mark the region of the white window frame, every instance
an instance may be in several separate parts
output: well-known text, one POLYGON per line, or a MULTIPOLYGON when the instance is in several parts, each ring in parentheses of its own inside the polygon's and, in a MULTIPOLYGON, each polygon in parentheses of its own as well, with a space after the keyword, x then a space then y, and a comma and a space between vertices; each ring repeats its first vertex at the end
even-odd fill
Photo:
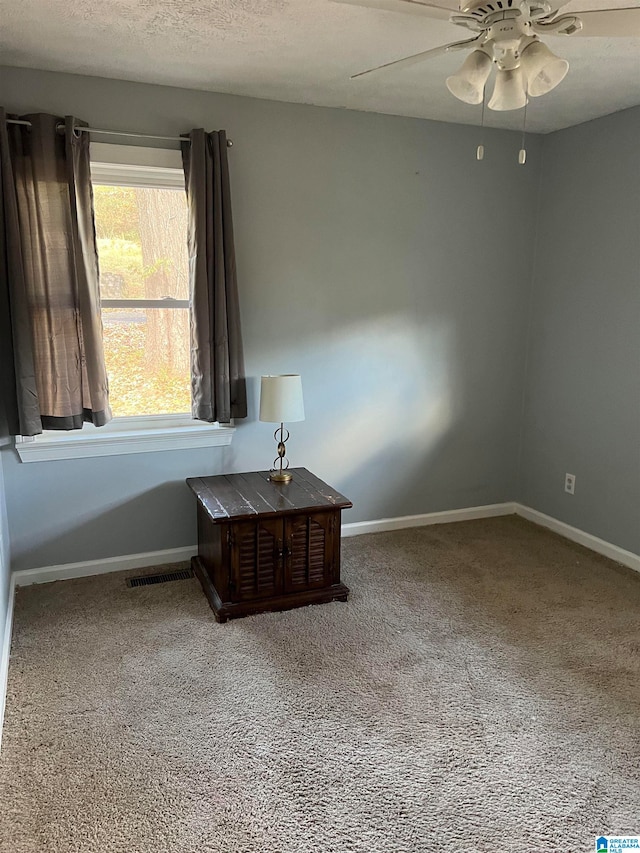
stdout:
MULTIPOLYGON (((195 420, 186 413, 115 418, 105 426, 97 428, 91 424, 85 424, 82 430, 60 431, 46 431, 34 437, 16 437, 16 449, 22 462, 46 461, 230 445, 235 429, 233 424, 207 423, 195 420)), ((184 176, 180 151, 133 146, 92 143, 92 177, 96 182, 135 187, 184 188, 184 176)), ((157 300, 135 300, 139 307, 155 306, 157 300)), ((119 300, 102 300, 104 305, 118 307, 119 300)), ((187 307, 189 302, 180 300, 179 307, 187 307)))

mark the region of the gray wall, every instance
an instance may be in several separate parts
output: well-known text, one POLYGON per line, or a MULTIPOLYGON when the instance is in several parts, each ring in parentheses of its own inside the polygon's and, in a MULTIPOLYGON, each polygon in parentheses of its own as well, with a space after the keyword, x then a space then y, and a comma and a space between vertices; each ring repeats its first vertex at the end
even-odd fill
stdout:
POLYGON ((535 262, 521 462, 521 502, 635 553, 640 553, 640 168, 638 158, 640 135, 640 108, 636 108, 544 137, 537 249, 535 262), (576 474, 575 496, 564 493, 564 473, 576 474))
POLYGON ((292 426, 291 464, 305 465, 349 496, 355 505, 344 521, 373 519, 511 500, 516 492, 527 305, 529 290, 540 140, 532 136, 527 167, 517 165, 518 134, 486 131, 486 161, 474 160, 479 131, 469 127, 21 69, 0 69, 0 103, 17 112, 42 111, 73 113, 96 126, 176 135, 194 126, 225 127, 234 141, 231 162, 241 305, 247 370, 251 380, 250 418, 239 426, 231 448, 21 465, 13 455, 5 464, 14 565, 18 569, 192 544, 195 540, 194 505, 183 481, 189 475, 269 467, 274 454, 271 426, 257 422, 256 386, 261 373, 301 372, 308 420, 292 426))

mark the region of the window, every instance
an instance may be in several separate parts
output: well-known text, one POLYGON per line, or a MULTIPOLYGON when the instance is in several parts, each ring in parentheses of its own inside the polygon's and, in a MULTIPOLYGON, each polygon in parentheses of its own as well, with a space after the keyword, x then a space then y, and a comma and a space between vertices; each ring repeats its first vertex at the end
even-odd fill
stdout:
POLYGON ((92 143, 92 174, 104 333, 105 359, 108 373, 113 422, 98 429, 88 424, 80 431, 62 432, 48 431, 34 438, 17 440, 16 445, 23 462, 229 444, 234 430, 190 419, 189 314, 187 231, 187 207, 180 151, 92 143))
POLYGON ((100 266, 100 285, 104 332, 105 359, 109 378, 110 402, 114 417, 189 413, 190 409, 187 226, 187 209, 182 172, 171 174, 172 170, 137 170, 135 175, 95 164, 92 170, 97 241, 100 266))

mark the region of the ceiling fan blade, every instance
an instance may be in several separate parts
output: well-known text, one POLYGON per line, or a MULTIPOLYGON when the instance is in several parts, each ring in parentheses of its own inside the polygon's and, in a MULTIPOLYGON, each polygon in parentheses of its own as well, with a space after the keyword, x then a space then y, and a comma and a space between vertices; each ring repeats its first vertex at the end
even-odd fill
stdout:
POLYGON ((480 40, 481 35, 462 42, 458 42, 444 45, 425 51, 397 60, 386 63, 356 74, 352 75, 350 79, 355 79, 376 72, 392 68, 397 69, 401 67, 405 68, 436 56, 441 55, 450 51, 464 48, 480 40))
POLYGON ((583 26, 581 30, 573 35, 583 37, 640 37, 640 7, 631 7, 602 10, 591 10, 570 12, 571 15, 576 15, 582 22, 583 26))
POLYGON ((443 6, 420 2, 420 0, 332 0, 335 2, 347 5, 353 5, 382 10, 420 15, 424 17, 439 18, 447 21, 451 15, 460 12, 455 3, 450 7, 443 6))

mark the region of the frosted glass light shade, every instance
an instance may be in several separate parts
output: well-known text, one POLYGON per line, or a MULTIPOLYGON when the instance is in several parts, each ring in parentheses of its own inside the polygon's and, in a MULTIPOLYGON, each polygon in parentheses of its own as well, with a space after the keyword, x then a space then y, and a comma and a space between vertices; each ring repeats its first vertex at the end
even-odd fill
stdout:
POLYGON ((446 84, 450 92, 461 101, 471 104, 478 104, 483 101, 484 87, 490 73, 492 65, 492 60, 484 51, 474 50, 467 58, 458 72, 446 79, 446 84))
POLYGON ((531 96, 536 97, 545 94, 555 88, 565 77, 569 68, 569 63, 565 60, 558 57, 544 44, 539 41, 535 41, 526 47, 522 54, 521 65, 527 81, 527 91, 531 96))
POLYGON ((296 374, 287 375, 267 375, 261 377, 260 412, 259 417, 260 421, 278 423, 301 421, 305 419, 302 390, 301 376, 296 374))
POLYGON ((505 111, 518 109, 524 107, 527 102, 527 97, 524 85, 524 76, 521 68, 519 67, 512 70, 498 70, 494 90, 488 105, 490 109, 498 111, 505 111))

